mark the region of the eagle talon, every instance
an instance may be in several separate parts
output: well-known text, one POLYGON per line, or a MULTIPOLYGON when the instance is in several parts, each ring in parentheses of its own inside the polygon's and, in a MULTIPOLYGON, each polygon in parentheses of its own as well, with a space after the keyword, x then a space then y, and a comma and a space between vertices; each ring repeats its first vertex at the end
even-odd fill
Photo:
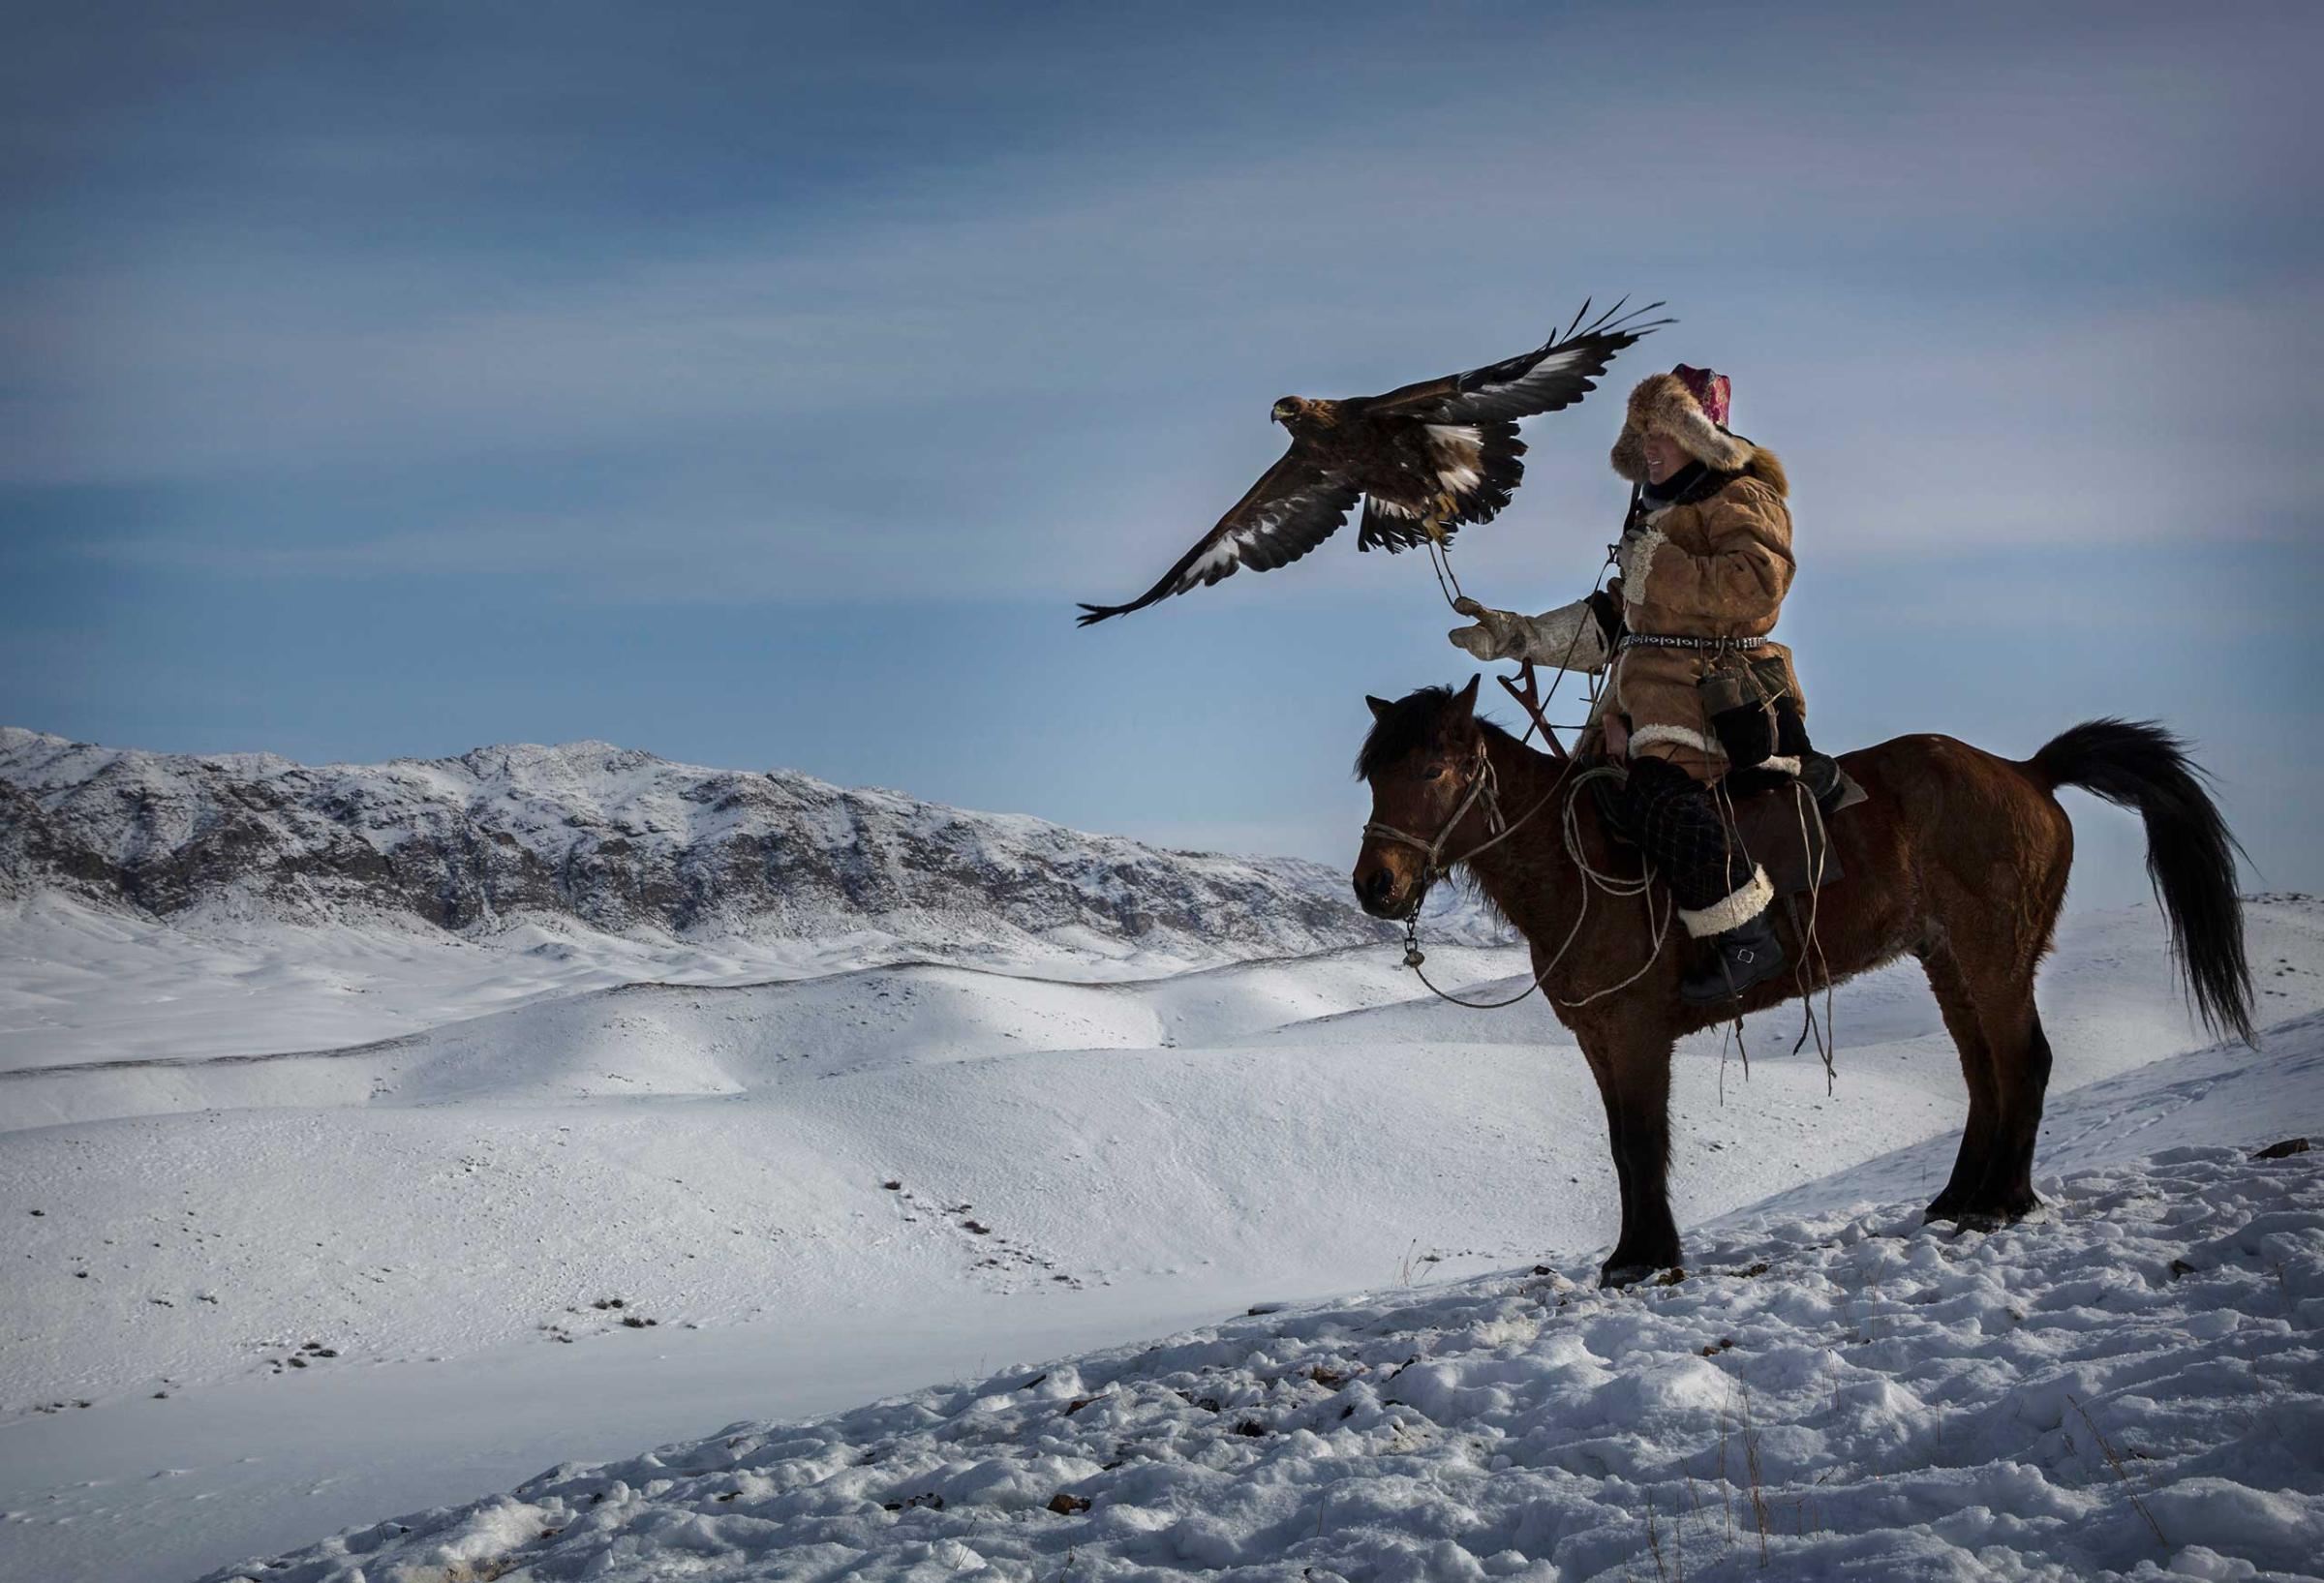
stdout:
POLYGON ((1420 527, 1428 538, 1441 547, 1447 544, 1449 538, 1447 521, 1457 516, 1461 505, 1458 499, 1450 492, 1440 491, 1435 497, 1430 509, 1421 520, 1420 527))

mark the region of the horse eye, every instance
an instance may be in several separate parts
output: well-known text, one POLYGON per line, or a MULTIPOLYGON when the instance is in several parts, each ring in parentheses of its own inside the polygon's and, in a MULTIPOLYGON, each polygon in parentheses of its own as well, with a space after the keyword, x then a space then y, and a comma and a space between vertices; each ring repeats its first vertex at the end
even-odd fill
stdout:
POLYGON ((1442 778, 1446 773, 1446 767, 1441 764, 1432 764, 1423 771, 1422 779, 1433 781, 1442 778))

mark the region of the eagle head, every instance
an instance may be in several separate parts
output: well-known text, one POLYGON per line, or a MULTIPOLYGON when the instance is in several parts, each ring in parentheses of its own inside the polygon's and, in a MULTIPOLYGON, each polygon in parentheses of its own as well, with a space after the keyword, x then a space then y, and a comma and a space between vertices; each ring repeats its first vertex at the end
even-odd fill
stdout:
POLYGON ((1270 411, 1270 420, 1291 427, 1305 413, 1308 404, 1305 400, 1293 396, 1287 396, 1276 400, 1270 411))

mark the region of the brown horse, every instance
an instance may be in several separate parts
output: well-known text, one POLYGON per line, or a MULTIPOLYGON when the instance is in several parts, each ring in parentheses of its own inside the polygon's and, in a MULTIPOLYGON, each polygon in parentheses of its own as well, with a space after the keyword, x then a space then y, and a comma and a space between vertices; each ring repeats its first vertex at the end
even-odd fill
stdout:
MULTIPOLYGON (((2033 994, 2036 966, 2050 947, 2072 859, 2072 829, 2054 789, 2073 784, 2142 814, 2149 838, 2149 869, 2191 999, 2207 1023, 2249 1040, 2251 991, 2235 884, 2235 843, 2180 742, 2154 725, 2101 718, 2070 728, 2023 763, 2002 759, 1943 735, 1909 735, 1843 757, 1869 800, 1833 817, 1829 832, 1846 875, 1816 901, 1816 949, 1807 947, 1782 905, 1775 924, 1796 971, 1749 992, 1741 1008, 1758 1011, 1912 954, 1921 960, 1962 1061, 1970 1108, 1955 1168, 1926 1217, 1993 1229, 2035 1207, 2031 1166, 2052 1060, 2033 994)), ((1373 790, 1373 816, 1353 876, 1360 902, 1375 917, 1408 918, 1439 873, 1463 866, 1480 893, 1529 941, 1542 990, 1577 1040, 1605 1101, 1621 1203, 1621 1234, 1602 1269, 1602 1285, 1621 1285, 1680 1263, 1680 1242, 1667 1199, 1670 1061, 1677 1037, 1728 1020, 1734 1010, 1689 1008, 1676 992, 1690 944, 1676 928, 1657 941, 1667 898, 1590 896, 1585 928, 1575 928, 1588 882, 1575 852, 1601 873, 1638 875, 1638 856, 1614 844, 1591 794, 1570 779, 1577 763, 1540 753, 1475 714, 1476 678, 1464 689, 1423 688, 1393 704, 1368 699, 1377 719, 1356 767, 1373 790)))

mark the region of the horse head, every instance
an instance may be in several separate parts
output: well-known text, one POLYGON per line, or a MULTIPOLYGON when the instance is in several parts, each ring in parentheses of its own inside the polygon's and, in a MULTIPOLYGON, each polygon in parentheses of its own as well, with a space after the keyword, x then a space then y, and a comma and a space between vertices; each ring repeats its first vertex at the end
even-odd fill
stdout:
POLYGON ((1366 697, 1376 721, 1357 759, 1356 774, 1372 787, 1373 806, 1352 879, 1363 911, 1380 918, 1402 919, 1417 911, 1442 865, 1484 839, 1490 806, 1483 729, 1474 714, 1480 679, 1474 677, 1463 688, 1426 687, 1394 702, 1366 697))

